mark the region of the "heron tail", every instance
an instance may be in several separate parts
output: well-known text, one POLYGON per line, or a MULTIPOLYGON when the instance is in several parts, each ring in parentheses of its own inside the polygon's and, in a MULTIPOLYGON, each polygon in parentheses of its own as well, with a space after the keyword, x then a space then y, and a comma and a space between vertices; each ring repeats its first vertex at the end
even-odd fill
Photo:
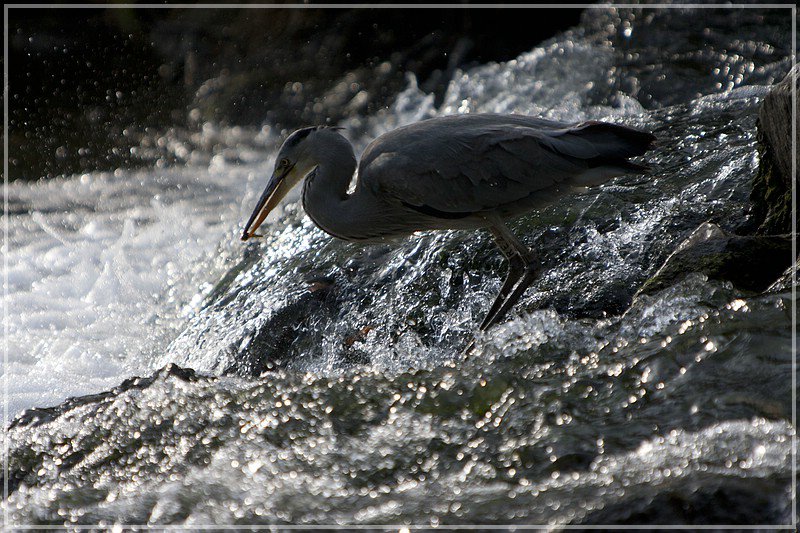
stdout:
POLYGON ((568 130, 568 134, 576 135, 606 150, 617 152, 625 157, 645 154, 654 144, 656 137, 651 133, 634 128, 615 124, 597 121, 587 121, 568 130))
POLYGON ((585 172, 576 175, 571 184, 578 186, 591 186, 600 184, 615 176, 628 173, 646 173, 651 169, 648 165, 629 161, 629 158, 642 155, 651 149, 657 138, 651 133, 625 126, 596 121, 589 121, 568 129, 559 131, 556 135, 548 136, 543 145, 547 148, 571 159, 576 163, 587 168, 585 172))

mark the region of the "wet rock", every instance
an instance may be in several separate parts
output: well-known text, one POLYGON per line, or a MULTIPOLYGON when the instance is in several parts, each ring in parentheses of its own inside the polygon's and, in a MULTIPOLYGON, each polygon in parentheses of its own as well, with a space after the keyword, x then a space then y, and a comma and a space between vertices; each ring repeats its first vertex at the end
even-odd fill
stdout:
MULTIPOLYGON (((149 376, 129 378, 113 389, 99 393, 67 399, 59 405, 47 408, 34 408, 25 411, 10 423, 8 432, 16 435, 43 432, 48 435, 49 442, 39 442, 48 452, 42 453, 31 446, 24 446, 22 452, 9 459, 8 478, 8 494, 13 494, 21 485, 34 486, 41 481, 42 469, 49 458, 57 471, 65 471, 84 463, 96 446, 102 448, 109 436, 123 424, 124 418, 111 417, 111 421, 104 427, 96 427, 98 413, 107 409, 113 411, 112 406, 122 397, 133 398, 154 387, 162 387, 170 383, 196 383, 202 380, 213 382, 214 378, 200 377, 191 369, 169 364, 149 376), (66 421, 71 421, 70 431, 65 432, 73 436, 51 434, 45 429, 66 421), (92 447, 88 446, 89 441, 93 443, 92 447)), ((142 433, 148 431, 142 426, 142 433)))
POLYGON ((309 323, 317 316, 331 312, 335 303, 335 289, 334 280, 326 278, 308 280, 308 290, 276 312, 269 322, 255 331, 250 339, 237 345, 231 345, 225 355, 226 365, 222 374, 246 377, 257 377, 284 367, 287 361, 286 355, 292 353, 290 348, 297 338, 300 330, 311 327, 309 323))
POLYGON ((732 478, 716 487, 710 486, 698 486, 691 490, 673 488, 665 491, 651 498, 632 498, 612 504, 590 514, 578 523, 585 525, 614 524, 717 524, 729 523, 742 524, 758 524, 773 521, 784 512, 780 505, 788 479, 751 480, 746 484, 732 478))
POLYGON ((87 405, 99 403, 105 400, 114 398, 125 392, 132 390, 144 390, 157 381, 163 381, 173 378, 188 382, 194 382, 200 379, 191 368, 183 368, 174 364, 169 364, 147 377, 133 377, 125 380, 118 386, 108 391, 73 398, 69 398, 57 406, 46 408, 34 408, 26 410, 10 423, 9 430, 16 427, 35 426, 51 422, 71 410, 87 405))
MULTIPOLYGON (((170 364, 148 376, 130 378, 115 388, 101 393, 69 399, 57 406, 44 409, 29 409, 13 420, 8 429, 11 446, 15 451, 10 453, 7 469, 9 496, 56 481, 60 476, 75 475, 77 479, 87 478, 91 473, 101 476, 123 471, 125 465, 136 461, 137 453, 153 452, 150 458, 168 459, 168 453, 163 453, 164 447, 175 441, 175 435, 171 433, 180 420, 193 425, 186 434, 196 434, 211 423, 207 418, 196 425, 192 417, 185 417, 189 406, 182 398, 187 390, 202 395, 205 385, 215 382, 216 378, 199 376, 191 369, 170 364), (161 440, 168 434, 170 441, 161 440)), ((83 486, 73 503, 90 500, 104 491, 83 486)), ((54 512, 45 516, 39 515, 36 523, 60 523, 62 519, 54 512)), ((192 446, 198 448, 195 457, 206 452, 200 448, 209 444, 192 438, 192 446)), ((222 416, 219 424, 229 424, 230 417, 222 416)), ((99 517, 87 518, 87 523, 98 523, 99 517)), ((193 398, 192 407, 204 404, 193 398)))
POLYGON ((662 267, 643 285, 638 294, 650 294, 665 288, 691 272, 700 272, 712 279, 731 281, 738 289, 760 292, 766 289, 781 276, 783 272, 791 263, 791 235, 767 235, 743 236, 732 234, 711 223, 704 223, 693 232, 668 258, 662 267))
POLYGON ((758 234, 777 234, 791 232, 792 151, 792 117, 795 117, 797 127, 800 132, 800 121, 791 109, 792 95, 792 77, 798 75, 798 65, 793 70, 780 83, 776 84, 764 100, 759 111, 758 124, 758 148, 760 163, 751 194, 753 205, 753 218, 758 227, 758 234))

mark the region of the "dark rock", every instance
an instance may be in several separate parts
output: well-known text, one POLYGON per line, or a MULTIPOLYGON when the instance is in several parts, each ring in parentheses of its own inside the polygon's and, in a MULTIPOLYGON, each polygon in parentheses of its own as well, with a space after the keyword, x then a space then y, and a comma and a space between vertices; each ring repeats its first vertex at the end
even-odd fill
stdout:
POLYGON ((286 355, 292 353, 291 346, 296 340, 300 331, 312 327, 310 323, 314 317, 333 312, 336 300, 335 281, 329 278, 308 279, 308 290, 276 311, 271 320, 261 328, 255 331, 250 342, 231 345, 226 353, 227 363, 223 370, 223 375, 235 375, 243 377, 257 377, 284 367, 288 361, 286 355))
POLYGON ((798 75, 798 68, 796 65, 783 81, 775 85, 762 103, 758 119, 758 148, 760 163, 751 194, 753 205, 753 217, 758 226, 757 234, 779 234, 791 232, 792 207, 791 203, 792 181, 792 119, 794 115, 799 132, 800 122, 792 111, 792 77, 798 75))
POLYGON ((557 32, 579 22, 579 10, 549 10, 542 13, 548 24, 533 24, 526 18, 516 20, 503 10, 468 10, 434 9, 421 16, 416 10, 324 9, 265 9, 261 10, 173 10, 155 25, 151 35, 154 45, 166 59, 170 72, 183 73, 182 82, 205 119, 258 126, 266 119, 270 124, 288 128, 339 120, 355 112, 373 113, 387 104, 407 84, 405 72, 417 75, 422 90, 436 93, 440 99, 455 70, 491 60, 508 60, 557 32), (503 39, 497 39, 494 33, 502 25, 503 39))
POLYGON ((782 510, 777 508, 775 502, 780 500, 780 493, 784 489, 786 480, 770 479, 763 480, 751 479, 745 483, 736 479, 729 479, 718 486, 702 486, 699 481, 689 490, 684 486, 667 490, 650 498, 644 497, 627 499, 593 512, 578 522, 583 525, 612 524, 685 524, 689 525, 732 524, 754 524, 774 522, 776 516, 780 516, 782 510))
POLYGON ((127 379, 113 389, 101 393, 69 398, 57 406, 45 408, 32 408, 24 411, 10 423, 9 430, 17 427, 36 426, 53 421, 67 412, 86 405, 98 403, 108 399, 112 399, 127 391, 135 389, 142 390, 147 388, 158 380, 164 380, 172 378, 187 382, 194 382, 200 379, 192 369, 186 368, 170 363, 149 376, 145 377, 134 377, 127 379))
POLYGON ((766 289, 779 278, 786 268, 792 263, 790 235, 769 235, 741 236, 730 233, 711 223, 704 223, 691 234, 668 258, 662 267, 639 289, 639 294, 652 294, 674 283, 687 274, 693 272, 700 272, 712 279, 731 281, 738 289, 760 292, 766 289))
POLYGON ((788 267, 776 281, 768 288, 768 292, 777 293, 791 290, 793 282, 793 275, 795 280, 797 279, 797 275, 800 270, 800 261, 796 261, 795 263, 788 267))

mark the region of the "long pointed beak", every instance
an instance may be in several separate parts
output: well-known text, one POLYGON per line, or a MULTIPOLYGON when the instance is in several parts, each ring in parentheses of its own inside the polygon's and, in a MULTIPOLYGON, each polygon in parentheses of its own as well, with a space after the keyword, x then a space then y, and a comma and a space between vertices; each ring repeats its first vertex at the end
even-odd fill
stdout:
POLYGON ((274 173, 267 186, 260 197, 256 206, 244 228, 241 240, 245 241, 252 237, 259 236, 254 233, 283 197, 285 193, 280 186, 293 167, 289 167, 279 174, 274 173))

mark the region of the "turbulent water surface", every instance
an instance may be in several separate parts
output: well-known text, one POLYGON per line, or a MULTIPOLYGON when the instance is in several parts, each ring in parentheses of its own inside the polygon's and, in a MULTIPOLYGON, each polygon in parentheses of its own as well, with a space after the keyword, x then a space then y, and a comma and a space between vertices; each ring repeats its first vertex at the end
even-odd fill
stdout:
MULTIPOLYGON (((654 169, 650 176, 627 176, 514 221, 511 227, 537 252, 544 269, 509 320, 478 339, 476 353, 464 362, 459 355, 499 288, 504 265, 489 236, 470 232, 425 233, 389 246, 362 247, 333 240, 312 225, 295 200, 274 216, 260 242, 238 243, 240 229, 270 171, 280 132, 205 128, 192 146, 217 145, 213 154, 198 149, 189 167, 98 173, 10 187, 9 363, 4 375, 10 394, 10 497, 3 503, 13 523, 373 523, 538 523, 791 523, 791 294, 784 284, 760 294, 745 293, 724 282, 689 273, 657 292, 637 293, 682 241, 706 220, 732 232, 746 225, 750 184, 757 168, 755 117, 766 87, 789 71, 790 15, 762 10, 601 10, 588 10, 580 26, 504 64, 488 64, 456 75, 440 107, 411 80, 392 107, 374 117, 353 116, 344 124, 359 153, 375 135, 422 118, 465 112, 514 112, 572 121, 600 119, 652 130, 660 140, 647 159, 654 169)), ((161 141, 187 158, 188 147, 167 134, 161 141)))

